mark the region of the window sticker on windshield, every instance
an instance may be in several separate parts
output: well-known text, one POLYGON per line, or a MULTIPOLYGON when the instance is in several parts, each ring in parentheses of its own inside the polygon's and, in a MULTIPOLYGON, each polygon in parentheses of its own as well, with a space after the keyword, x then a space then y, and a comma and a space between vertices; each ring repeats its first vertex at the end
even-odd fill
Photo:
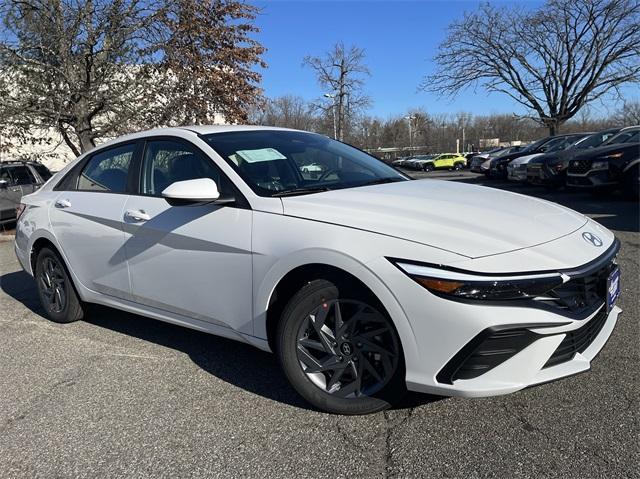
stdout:
POLYGON ((262 148, 264 149, 248 150, 241 150, 236 152, 236 154, 249 163, 253 163, 285 159, 287 158, 277 150, 273 148, 262 148))

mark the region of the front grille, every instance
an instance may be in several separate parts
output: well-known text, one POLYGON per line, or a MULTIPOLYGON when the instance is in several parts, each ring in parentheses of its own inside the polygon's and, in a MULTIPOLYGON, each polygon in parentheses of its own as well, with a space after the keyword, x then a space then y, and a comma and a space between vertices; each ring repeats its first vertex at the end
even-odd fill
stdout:
POLYGON ((572 160, 569 164, 568 172, 576 174, 583 174, 588 172, 591 168, 591 160, 572 160))
POLYGON ((594 310, 606 301, 607 287, 607 280, 609 275, 616 266, 613 259, 612 259, 604 265, 600 265, 596 270, 581 274, 571 278, 570 280, 544 294, 543 297, 536 298, 537 301, 559 309, 574 316, 581 316, 594 310))
POLYGON ((589 322, 580 328, 567 333, 566 336, 544 366, 545 368, 557 365, 571 360, 576 353, 582 353, 588 348, 598 335, 602 329, 607 319, 608 315, 604 306, 589 322))

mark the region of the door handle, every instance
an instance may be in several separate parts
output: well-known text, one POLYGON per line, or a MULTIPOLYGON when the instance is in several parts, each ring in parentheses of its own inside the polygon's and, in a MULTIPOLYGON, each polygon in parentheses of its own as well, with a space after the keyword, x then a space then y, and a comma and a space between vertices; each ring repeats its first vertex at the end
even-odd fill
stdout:
POLYGON ((143 210, 127 210, 125 213, 125 218, 128 219, 132 219, 136 221, 147 221, 151 219, 150 215, 148 214, 143 210))
POLYGON ((56 199, 55 206, 57 208, 67 208, 71 206, 71 202, 67 199, 58 199, 57 201, 56 199))

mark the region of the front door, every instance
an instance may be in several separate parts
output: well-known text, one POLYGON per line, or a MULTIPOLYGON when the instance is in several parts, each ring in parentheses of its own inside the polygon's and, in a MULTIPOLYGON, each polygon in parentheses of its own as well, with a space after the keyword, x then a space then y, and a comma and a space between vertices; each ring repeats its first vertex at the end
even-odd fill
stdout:
POLYGON ((131 195, 125 204, 126 227, 125 248, 128 260, 133 298, 136 302, 171 313, 232 328, 252 335, 252 269, 251 246, 252 213, 250 209, 235 205, 200 204, 196 205, 170 206, 161 195, 162 191, 173 182, 201 178, 211 178, 216 182, 223 197, 234 193, 231 183, 220 171, 212 160, 188 142, 176 139, 164 139, 147 141, 141 168, 140 195, 131 195))
POLYGON ((129 168, 132 163, 135 147, 133 143, 98 151, 90 157, 67 190, 61 191, 50 211, 52 227, 71 269, 85 287, 104 294, 124 299, 130 299, 129 278, 124 250, 123 211, 128 196, 127 187, 129 168))

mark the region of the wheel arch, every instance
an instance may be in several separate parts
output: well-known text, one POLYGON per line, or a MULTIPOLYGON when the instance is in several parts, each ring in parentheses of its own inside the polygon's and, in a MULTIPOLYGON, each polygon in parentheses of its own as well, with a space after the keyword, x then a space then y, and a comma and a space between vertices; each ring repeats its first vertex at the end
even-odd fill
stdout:
MULTIPOLYGON (((341 253, 323 250, 312 253, 313 261, 298 261, 274 267, 266 276, 257 294, 255 305, 255 313, 256 323, 254 329, 256 336, 266 338, 271 350, 274 351, 274 340, 276 328, 284 307, 290 298, 307 282, 318 279, 336 280, 358 288, 375 299, 390 318, 399 336, 406 362, 416 358, 418 353, 413 331, 403 310, 393 294, 377 275, 364 264, 341 253)), ((304 254, 305 259, 310 255, 304 254)))

